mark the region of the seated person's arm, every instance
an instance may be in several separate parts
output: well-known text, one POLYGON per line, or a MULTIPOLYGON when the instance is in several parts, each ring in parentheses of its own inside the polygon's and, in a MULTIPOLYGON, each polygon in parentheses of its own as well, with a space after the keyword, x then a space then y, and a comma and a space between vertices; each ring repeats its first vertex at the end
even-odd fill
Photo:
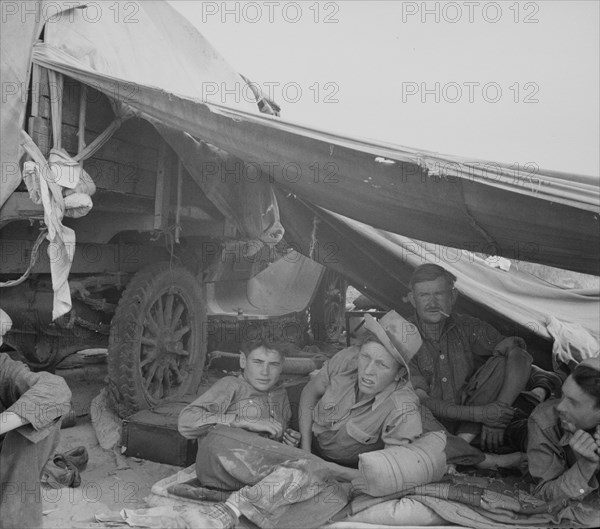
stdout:
POLYGON ((219 380, 207 391, 194 401, 185 407, 181 412, 178 419, 178 429, 181 435, 189 439, 194 439, 200 437, 205 434, 210 427, 220 424, 230 425, 236 420, 237 416, 236 411, 228 411, 235 398, 235 387, 227 378, 219 380))
POLYGON ((422 389, 419 388, 415 390, 422 403, 430 409, 436 417, 461 421, 465 421, 481 423, 493 427, 506 427, 514 415, 514 410, 509 406, 500 402, 496 402, 480 406, 469 406, 459 405, 452 402, 432 398, 422 389))
POLYGON ((385 421, 382 430, 381 438, 386 447, 389 446, 402 445, 410 442, 419 437, 423 432, 423 428, 419 402, 412 390, 409 394, 403 391, 400 395, 391 397, 397 399, 396 408, 385 421))
POLYGON ((244 403, 236 399, 235 385, 228 377, 217 381, 212 387, 193 402, 184 408, 178 417, 178 429, 182 436, 191 439, 202 437, 209 428, 218 425, 227 425, 240 428, 259 433, 265 432, 275 439, 281 439, 283 432, 283 427, 279 422, 269 419, 256 419, 252 417, 246 418, 244 413, 239 418, 236 408, 244 403))
POLYGON ((71 392, 63 378, 46 372, 32 373, 24 363, 13 360, 6 354, 2 353, 0 358, 1 366, 1 386, 0 391, 3 402, 12 402, 13 404, 0 415, 0 432, 4 433, 25 425, 30 424, 27 431, 20 430, 31 442, 36 442, 43 437, 47 427, 53 424, 60 417, 68 413, 70 406, 71 392))
POLYGON ((303 390, 301 396, 299 406, 299 426, 301 438, 301 448, 309 452, 311 451, 312 436, 313 410, 316 405, 327 389, 326 380, 317 374, 311 378, 303 390))

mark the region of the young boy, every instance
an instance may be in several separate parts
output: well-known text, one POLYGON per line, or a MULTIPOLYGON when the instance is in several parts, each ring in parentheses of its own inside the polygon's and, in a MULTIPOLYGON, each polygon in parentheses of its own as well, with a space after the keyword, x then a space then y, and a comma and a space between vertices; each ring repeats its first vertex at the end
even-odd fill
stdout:
POLYGON ((229 376, 222 378, 196 400, 183 409, 179 417, 178 426, 179 431, 184 437, 192 439, 205 437, 210 430, 219 425, 235 427, 273 439, 295 447, 299 445, 300 434, 287 427, 292 413, 285 388, 278 384, 283 367, 283 355, 267 341, 261 337, 254 340, 243 343, 241 348, 240 365, 243 373, 237 377, 229 376))

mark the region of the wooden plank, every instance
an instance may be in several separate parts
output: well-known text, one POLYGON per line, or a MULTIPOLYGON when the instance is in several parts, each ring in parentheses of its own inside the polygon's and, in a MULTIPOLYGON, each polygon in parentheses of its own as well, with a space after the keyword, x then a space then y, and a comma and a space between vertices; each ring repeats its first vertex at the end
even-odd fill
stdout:
MULTIPOLYGON (((98 190, 93 197, 94 207, 91 211, 107 211, 153 215, 154 200, 149 197, 144 197, 128 194, 110 191, 98 190)), ((121 230, 127 230, 127 226, 123 226, 121 230)))
POLYGON ((32 64, 32 87, 30 100, 31 102, 31 116, 39 116, 40 89, 42 74, 40 65, 32 64))
POLYGON ((149 197, 154 197, 155 189, 156 172, 141 169, 133 164, 118 163, 107 160, 102 160, 92 157, 84 162, 84 167, 93 180, 98 189, 112 190, 127 193, 149 197))
MULTIPOLYGON (((84 162, 84 166, 94 181, 97 187, 147 196, 153 196, 155 191, 155 184, 157 165, 157 153, 154 149, 126 142, 113 137, 91 158, 84 162)), ((29 121, 29 131, 34 141, 47 158, 52 146, 52 134, 49 120, 39 117, 32 117, 29 121)), ((73 155, 78 151, 79 141, 77 134, 77 128, 69 125, 63 125, 63 148, 73 155)))
MULTIPOLYGON (((156 148, 140 145, 114 136, 94 154, 93 158, 111 161, 131 166, 134 165, 144 170, 156 172, 158 157, 156 148)), ((78 128, 64 123, 62 128, 63 138, 63 146, 69 153, 76 154, 78 146, 78 128)), ((87 135, 88 144, 97 136, 87 135)))
MULTIPOLYGON (((135 272, 148 263, 155 262, 166 258, 166 252, 164 247, 138 245, 98 244, 76 244, 74 258, 70 274, 85 274, 115 272, 135 272)), ((0 239, 0 252, 3 274, 22 274, 29 265, 33 241, 0 239)), ((50 273, 50 263, 47 251, 48 243, 44 242, 41 246, 38 255, 38 259, 33 269, 32 273, 50 273)), ((53 260, 62 258, 55 251, 50 251, 53 260)))
POLYGON ((181 219, 182 189, 183 179, 183 167, 181 162, 178 158, 177 163, 177 190, 175 212, 175 242, 179 245, 180 239, 181 227, 180 223, 181 219))
MULTIPOLYGON (((82 152, 86 146, 85 137, 86 120, 87 108, 87 89, 86 85, 81 85, 80 89, 79 106, 78 131, 78 154, 82 152)), ((83 161, 80 161, 80 164, 83 168, 83 161)))
POLYGON ((164 141, 159 145, 155 198, 155 205, 154 214, 155 218, 154 229, 166 229, 168 226, 168 219, 170 196, 170 186, 168 170, 169 170, 169 150, 167 145, 164 141))
POLYGON ((29 118, 29 129, 30 135, 44 156, 47 157, 50 151, 52 144, 51 145, 52 133, 49 120, 39 116, 29 118))
POLYGON ((49 74, 49 79, 51 111, 51 124, 55 124, 52 130, 56 132, 56 137, 53 138, 53 146, 58 149, 62 149, 62 127, 63 105, 62 95, 63 95, 63 75, 52 70, 49 74))
MULTIPOLYGON (((118 137, 114 136, 94 154, 94 158, 98 159, 109 160, 130 165, 132 164, 141 169, 155 172, 157 170, 158 158, 158 153, 157 149, 151 146, 142 145, 121 139, 118 137)), ((93 138, 89 138, 90 143, 93 138)))

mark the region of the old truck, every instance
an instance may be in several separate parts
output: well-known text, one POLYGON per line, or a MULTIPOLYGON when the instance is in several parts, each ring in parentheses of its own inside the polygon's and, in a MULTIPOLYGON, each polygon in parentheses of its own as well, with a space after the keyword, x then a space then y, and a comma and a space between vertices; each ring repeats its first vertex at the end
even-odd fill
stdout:
POLYGON ((2 285, 0 307, 14 319, 5 341, 24 354, 34 366, 47 367, 76 348, 109 344, 110 385, 124 415, 192 390, 202 371, 208 341, 233 343, 260 321, 290 340, 306 334, 305 308, 312 305, 310 324, 333 339, 339 335, 345 286, 333 270, 381 305, 407 314, 411 309, 405 301, 411 270, 423 262, 439 262, 458 275, 463 311, 488 319, 504 332, 524 336, 549 361, 553 348, 571 346, 569 337, 587 332, 597 341, 600 304, 598 291, 571 291, 554 287, 512 266, 507 270, 492 266, 501 256, 599 276, 600 252, 598 178, 445 155, 328 132, 276 118, 277 108, 243 77, 235 72, 198 32, 164 2, 84 4, 56 12, 57 2, 30 1, 2 3, 2 178, 0 182, 0 232, 2 285), (138 11, 115 16, 114 6, 133 5, 138 11), (555 319, 566 332, 553 333, 555 319))
POLYGON ((47 2, 22 2, 21 7, 38 16, 8 12, 2 30, 3 128, 3 176, 0 233, 2 285, 0 307, 12 318, 12 327, 3 340, 36 369, 51 369, 72 352, 85 348, 109 347, 109 384, 122 416, 179 396, 197 387, 206 361, 207 343, 211 348, 233 346, 265 325, 273 338, 302 343, 311 325, 320 340, 339 338, 345 291, 338 277, 285 243, 276 200, 267 182, 250 178, 242 161, 211 145, 209 137, 200 141, 126 104, 143 86, 200 100, 209 85, 243 92, 245 99, 233 105, 252 113, 277 115, 280 109, 245 78, 233 71, 203 37, 165 2, 136 3, 136 25, 113 19, 109 10, 93 15, 86 6, 50 12, 47 2), (71 64, 119 81, 108 91, 93 81, 68 75, 71 64), (182 155, 175 150, 188 142, 191 150, 182 155), (312 323, 305 310, 313 303, 312 323), (237 196, 228 196, 228 189, 238 189, 237 196))

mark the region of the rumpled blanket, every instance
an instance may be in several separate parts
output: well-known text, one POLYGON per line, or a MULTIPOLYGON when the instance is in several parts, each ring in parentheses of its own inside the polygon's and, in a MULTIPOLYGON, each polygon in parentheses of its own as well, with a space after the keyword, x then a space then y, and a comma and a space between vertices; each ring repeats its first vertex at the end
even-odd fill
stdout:
POLYGON ((490 529, 510 527, 600 527, 600 499, 597 493, 593 493, 582 502, 576 500, 547 502, 531 495, 532 483, 510 478, 483 477, 458 474, 446 476, 443 481, 406 489, 400 493, 383 498, 373 498, 364 494, 353 499, 351 507, 352 515, 385 500, 409 497, 418 501, 430 508, 448 522, 480 529, 490 529))

